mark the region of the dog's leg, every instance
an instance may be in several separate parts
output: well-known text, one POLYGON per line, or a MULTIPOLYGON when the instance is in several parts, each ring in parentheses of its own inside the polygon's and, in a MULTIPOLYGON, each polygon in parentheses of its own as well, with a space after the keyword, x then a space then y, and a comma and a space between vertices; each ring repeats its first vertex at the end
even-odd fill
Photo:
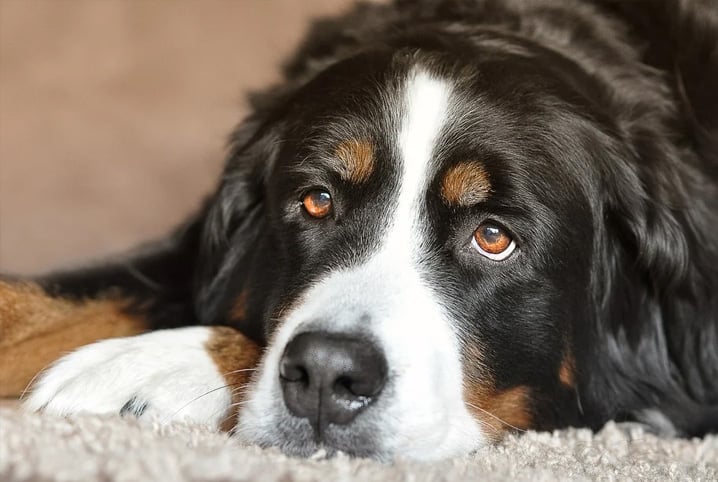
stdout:
POLYGON ((0 397, 19 396, 35 374, 64 354, 78 347, 101 339, 138 334, 148 329, 147 320, 141 316, 132 314, 127 311, 128 302, 117 299, 95 299, 80 301, 49 297, 37 284, 23 283, 8 283, 0 281, 0 397))
POLYGON ((31 280, 0 278, 0 397, 19 396, 35 374, 61 356, 80 346, 102 339, 136 334, 156 329, 197 324, 193 302, 192 286, 200 232, 199 221, 192 221, 166 239, 116 260, 89 268, 57 273, 31 280))
POLYGON ((237 331, 228 327, 188 326, 200 324, 196 308, 195 280, 199 250, 200 222, 194 220, 166 239, 111 262, 93 267, 54 274, 29 281, 0 281, 0 396, 18 396, 37 373, 43 370, 32 383, 24 404, 26 408, 61 415, 77 413, 120 414, 163 422, 181 419, 224 428, 235 425, 232 407, 238 407, 243 389, 259 358, 259 347, 237 331))
POLYGON ((100 341, 84 347, 62 358, 39 376, 23 405, 28 409, 59 415, 82 413, 127 415, 154 422, 166 423, 177 420, 204 424, 216 428, 231 428, 236 420, 236 410, 242 401, 244 388, 254 370, 260 351, 254 343, 234 329, 226 327, 202 327, 198 326, 154 331, 141 335, 100 341))

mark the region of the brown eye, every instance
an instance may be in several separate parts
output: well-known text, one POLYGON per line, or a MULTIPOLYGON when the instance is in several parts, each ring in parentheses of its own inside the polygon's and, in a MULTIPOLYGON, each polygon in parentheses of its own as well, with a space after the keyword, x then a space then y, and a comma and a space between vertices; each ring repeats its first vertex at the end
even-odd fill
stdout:
POLYGON ((505 259, 514 251, 516 244, 508 232, 498 224, 490 222, 485 222, 478 227, 473 234, 472 245, 480 254, 490 259, 500 261, 505 259))
POLYGON ((315 218, 323 218, 330 214, 332 207, 332 202, 331 195, 326 191, 320 189, 316 189, 306 192, 302 199, 302 204, 306 212, 311 216, 315 218))

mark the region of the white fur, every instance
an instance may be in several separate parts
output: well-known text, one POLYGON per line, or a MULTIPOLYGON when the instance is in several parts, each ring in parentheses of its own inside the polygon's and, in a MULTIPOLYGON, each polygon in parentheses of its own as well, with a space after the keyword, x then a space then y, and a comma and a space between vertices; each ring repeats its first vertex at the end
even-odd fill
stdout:
POLYGON ((231 394, 225 380, 205 348, 212 330, 206 326, 157 331, 137 336, 100 341, 81 348, 65 356, 41 374, 24 403, 25 408, 32 411, 40 410, 57 415, 66 415, 78 413, 117 414, 127 402, 134 398, 139 405, 146 404, 146 408, 139 418, 150 421, 164 423, 180 420, 218 427, 226 416, 231 403, 231 394))
POLYGON ((393 385, 390 395, 382 395, 373 408, 379 442, 385 452, 403 457, 426 460, 442 458, 471 451, 481 445, 485 439, 478 425, 463 403, 462 373, 457 339, 448 317, 421 275, 425 228, 422 221, 427 186, 434 173, 433 154, 435 143, 449 114, 451 87, 445 82, 419 70, 410 73, 404 88, 399 134, 395 147, 401 158, 402 172, 396 207, 391 216, 379 251, 362 265, 342 271, 335 271, 309 289, 296 309, 284 320, 265 357, 247 403, 241 413, 238 433, 250 441, 266 441, 273 428, 286 414, 279 385, 278 365, 285 346, 298 330, 318 320, 329 320, 320 328, 340 332, 360 328, 378 340, 385 352, 393 385))

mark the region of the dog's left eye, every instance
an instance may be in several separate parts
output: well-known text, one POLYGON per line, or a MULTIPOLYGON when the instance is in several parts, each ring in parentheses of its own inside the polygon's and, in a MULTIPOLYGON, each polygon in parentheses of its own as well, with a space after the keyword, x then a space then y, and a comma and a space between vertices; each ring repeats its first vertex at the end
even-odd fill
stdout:
POLYGON ((484 257, 497 261, 501 261, 509 257, 516 247, 516 243, 506 229, 494 222, 483 222, 475 231, 472 238, 472 247, 478 251, 484 257))
POLYGON ((313 189, 304 194, 301 201, 303 207, 306 213, 315 218, 320 219, 330 215, 332 208, 332 199, 330 193, 322 189, 313 189))

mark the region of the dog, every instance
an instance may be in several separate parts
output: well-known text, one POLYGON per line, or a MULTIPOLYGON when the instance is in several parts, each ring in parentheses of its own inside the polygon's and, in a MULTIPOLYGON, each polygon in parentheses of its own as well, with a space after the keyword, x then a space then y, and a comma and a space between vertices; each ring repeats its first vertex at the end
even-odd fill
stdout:
POLYGON ((53 414, 112 413, 163 422, 186 420, 228 430, 243 440, 302 457, 323 450, 379 459, 435 460, 468 453, 510 432, 580 426, 598 429, 609 420, 637 421, 664 435, 697 436, 718 430, 718 9, 713 0, 422 0, 359 4, 341 17, 318 21, 285 69, 284 83, 252 96, 253 113, 238 126, 218 189, 192 218, 165 239, 105 263, 26 280, 7 276, 0 286, 2 394, 18 394, 42 367, 60 357, 32 381, 24 407, 53 414))

